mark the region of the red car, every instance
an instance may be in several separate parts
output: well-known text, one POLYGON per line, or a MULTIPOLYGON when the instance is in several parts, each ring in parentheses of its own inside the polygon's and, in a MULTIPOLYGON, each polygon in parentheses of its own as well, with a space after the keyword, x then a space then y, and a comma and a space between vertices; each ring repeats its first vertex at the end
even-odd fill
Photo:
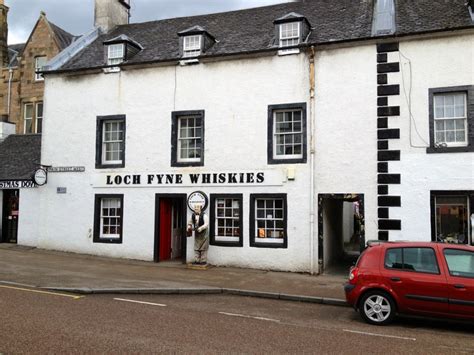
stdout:
POLYGON ((359 311, 363 319, 371 324, 382 325, 390 323, 397 314, 410 314, 433 317, 443 317, 474 320, 474 246, 435 243, 399 242, 376 242, 370 244, 360 257, 356 265, 350 269, 349 282, 345 286, 346 299, 349 304, 359 311))

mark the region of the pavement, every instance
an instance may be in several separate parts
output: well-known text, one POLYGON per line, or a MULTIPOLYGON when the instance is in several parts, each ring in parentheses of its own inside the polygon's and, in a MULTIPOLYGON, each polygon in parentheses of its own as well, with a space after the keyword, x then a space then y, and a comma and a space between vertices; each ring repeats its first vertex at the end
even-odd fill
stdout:
POLYGON ((101 257, 71 253, 60 252, 7 244, 0 244, 0 284, 20 285, 46 289, 84 294, 212 294, 224 293, 235 295, 327 304, 347 307, 343 287, 348 275, 316 275, 223 267, 212 267, 206 270, 191 270, 181 263, 177 262, 158 263, 101 257))

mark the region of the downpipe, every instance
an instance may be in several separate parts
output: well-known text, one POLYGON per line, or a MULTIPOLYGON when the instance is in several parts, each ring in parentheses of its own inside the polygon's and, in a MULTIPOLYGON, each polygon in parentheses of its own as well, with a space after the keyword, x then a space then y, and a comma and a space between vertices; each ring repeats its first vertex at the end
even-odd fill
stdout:
POLYGON ((8 85, 7 104, 7 113, 9 118, 8 119, 10 122, 11 101, 11 88, 13 76, 13 69, 11 68, 9 68, 9 76, 8 85))
POLYGON ((309 110, 310 112, 310 174, 310 271, 311 275, 315 275, 315 264, 314 260, 315 252, 314 247, 315 249, 315 206, 316 202, 315 195, 315 181, 314 183, 315 175, 315 47, 311 45, 309 56, 309 60, 310 104, 309 110))

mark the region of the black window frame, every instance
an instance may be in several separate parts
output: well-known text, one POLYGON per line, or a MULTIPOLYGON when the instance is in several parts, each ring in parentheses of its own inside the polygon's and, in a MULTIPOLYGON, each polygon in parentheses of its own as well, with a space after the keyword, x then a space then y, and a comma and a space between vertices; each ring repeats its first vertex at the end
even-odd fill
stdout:
MULTIPOLYGON (((431 190, 430 192, 431 228, 431 238, 433 242, 437 242, 436 227, 436 197, 463 196, 467 197, 469 202, 470 211, 471 215, 474 211, 474 190, 455 190, 451 191, 447 190, 431 190)), ((468 235, 468 239, 471 238, 471 244, 468 243, 460 245, 470 245, 474 246, 474 235, 468 235)), ((470 219, 468 216, 468 233, 471 233, 472 228, 470 219)))
POLYGON ((425 246, 412 246, 410 247, 398 247, 388 248, 385 250, 384 261, 384 268, 387 270, 393 270, 403 272, 419 273, 424 274, 437 275, 441 275, 440 268, 440 264, 437 255, 436 251, 434 248, 425 246), (432 250, 436 263, 436 265, 438 272, 419 271, 405 268, 405 250, 407 250, 408 249, 428 249, 432 250), (402 269, 389 267, 386 264, 386 260, 389 250, 393 250, 396 249, 401 249, 402 251, 402 269))
POLYGON ((171 167, 189 167, 204 166, 205 158, 205 110, 190 110, 186 111, 172 111, 171 124, 171 167), (200 161, 190 162, 182 162, 178 161, 178 120, 179 118, 186 116, 200 116, 202 124, 201 152, 200 161))
POLYGON ((93 240, 94 243, 111 244, 122 244, 123 240, 123 229, 124 225, 123 221, 124 209, 124 194, 94 194, 94 217, 93 240), (121 208, 120 219, 121 223, 120 234, 120 238, 101 238, 100 235, 101 233, 100 228, 101 208, 101 204, 102 200, 107 198, 115 198, 120 199, 121 203, 121 208))
POLYGON ((288 212, 287 193, 262 193, 260 194, 250 194, 250 203, 249 226, 249 237, 250 247, 263 248, 273 248, 284 249, 288 248, 288 212), (283 243, 259 243, 256 239, 255 221, 256 215, 256 209, 255 205, 256 199, 260 198, 282 199, 284 211, 283 210, 284 232, 284 236, 283 243))
POLYGON ((308 136, 307 127, 307 104, 303 102, 301 103, 277 104, 268 106, 267 135, 267 159, 269 165, 284 164, 303 164, 307 163, 307 134, 308 136), (273 148, 274 144, 274 136, 273 132, 274 128, 274 111, 285 110, 285 109, 290 110, 298 110, 298 109, 302 111, 302 128, 303 132, 302 147, 302 157, 294 159, 274 158, 274 152, 273 148))
POLYGON ((215 246, 230 247, 243 247, 244 222, 243 215, 243 194, 210 194, 210 232, 210 244, 215 246), (235 242, 231 242, 219 241, 215 239, 216 215, 216 210, 215 206, 216 200, 221 198, 232 199, 238 199, 240 202, 239 210, 240 218, 239 216, 240 230, 240 234, 239 241, 235 242))
POLYGON ((123 168, 125 167, 126 149, 126 115, 117 115, 97 116, 96 137, 96 160, 95 169, 106 169, 123 168), (104 124, 108 121, 123 121, 123 132, 124 138, 122 144, 123 157, 122 158, 122 163, 118 164, 104 164, 102 160, 103 136, 103 130, 104 124))
POLYGON ((451 153, 474 152, 474 85, 466 85, 462 86, 458 86, 437 88, 429 88, 429 127, 430 145, 426 150, 427 153, 451 153), (438 94, 444 94, 455 93, 458 92, 465 92, 467 96, 466 104, 467 102, 467 146, 457 147, 439 147, 435 146, 434 107, 434 96, 438 94))

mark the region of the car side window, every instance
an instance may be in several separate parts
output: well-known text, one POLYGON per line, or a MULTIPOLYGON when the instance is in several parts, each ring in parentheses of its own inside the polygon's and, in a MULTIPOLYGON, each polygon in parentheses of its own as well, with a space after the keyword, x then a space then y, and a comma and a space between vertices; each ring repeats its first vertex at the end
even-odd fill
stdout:
POLYGON ((444 254, 448 267, 451 276, 461 277, 474 278, 474 253, 469 251, 464 250, 450 249, 445 249, 444 254))
POLYGON ((403 269, 402 249, 400 248, 392 248, 394 249, 389 249, 386 251, 385 260, 385 266, 386 268, 395 269, 403 269))
POLYGON ((416 272, 439 274, 439 269, 435 253, 432 248, 394 248, 386 250, 385 261, 385 268, 416 272))

